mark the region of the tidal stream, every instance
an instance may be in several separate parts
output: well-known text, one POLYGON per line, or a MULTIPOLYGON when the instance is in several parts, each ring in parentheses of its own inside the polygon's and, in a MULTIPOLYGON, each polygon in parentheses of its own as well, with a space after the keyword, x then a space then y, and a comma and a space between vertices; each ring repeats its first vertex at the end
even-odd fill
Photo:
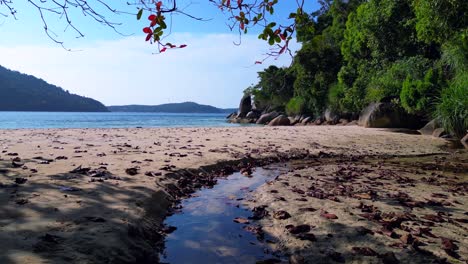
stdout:
MULTIPOLYGON (((160 256, 161 263, 255 263, 259 261, 278 257, 268 250, 267 239, 261 241, 253 234, 243 229, 248 223, 238 223, 233 220, 237 218, 246 219, 252 215, 251 211, 242 205, 243 200, 248 199, 251 192, 266 182, 272 180, 283 172, 287 171, 287 167, 280 167, 276 165, 275 167, 256 168, 250 177, 245 176, 238 172, 224 179, 220 179, 213 188, 202 188, 191 197, 182 201, 180 210, 168 217, 164 224, 178 228, 166 237, 164 251, 160 256)), ((252 220, 249 220, 252 225, 252 220)))

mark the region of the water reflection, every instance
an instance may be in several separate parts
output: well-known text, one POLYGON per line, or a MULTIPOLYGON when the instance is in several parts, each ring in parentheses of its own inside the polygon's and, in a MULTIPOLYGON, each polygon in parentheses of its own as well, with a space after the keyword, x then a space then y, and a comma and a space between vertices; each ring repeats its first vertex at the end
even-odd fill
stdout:
POLYGON ((253 234, 246 232, 243 228, 245 224, 234 223, 233 219, 237 217, 248 218, 252 213, 242 206, 242 199, 248 197, 249 192, 257 188, 268 180, 272 179, 281 173, 280 169, 267 169, 257 168, 254 172, 252 177, 246 177, 239 173, 233 174, 227 179, 219 180, 217 185, 211 189, 203 189, 196 193, 196 196, 182 202, 183 207, 180 213, 172 215, 164 223, 175 227, 178 229, 166 238, 166 248, 161 257, 161 262, 168 263, 250 263, 274 257, 269 253, 265 244, 257 239, 253 234))

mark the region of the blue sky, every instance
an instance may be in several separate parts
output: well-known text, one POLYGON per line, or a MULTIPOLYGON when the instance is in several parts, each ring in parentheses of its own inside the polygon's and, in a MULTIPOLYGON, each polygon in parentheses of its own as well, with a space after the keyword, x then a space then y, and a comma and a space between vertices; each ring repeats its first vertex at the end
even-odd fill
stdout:
MULTIPOLYGON (((226 16, 206 0, 178 1, 180 7, 186 7, 185 12, 211 20, 203 23, 180 15, 174 15, 172 21, 172 33, 167 40, 174 43, 189 45, 186 49, 175 50, 159 55, 152 55, 156 47, 146 43, 141 29, 146 26, 148 13, 139 21, 132 15, 118 15, 107 12, 108 20, 122 23, 116 28, 125 35, 118 34, 108 27, 99 24, 75 11, 70 12, 71 20, 86 37, 76 38, 77 34, 65 26, 64 20, 52 14, 47 17, 49 27, 71 52, 65 50, 50 40, 43 31, 43 26, 36 9, 26 1, 17 0, 13 6, 18 10, 17 19, 0 16, 0 65, 39 77, 72 92, 97 99, 107 105, 124 104, 157 104, 171 102, 193 101, 220 107, 233 107, 237 105, 244 89, 257 81, 257 72, 271 64, 280 66, 289 65, 291 61, 290 56, 283 56, 276 60, 270 59, 263 65, 253 65, 255 61, 263 58, 269 47, 265 42, 258 40, 254 31, 242 36, 242 46, 232 44, 239 39, 238 34, 228 31, 226 16)), ((273 20, 284 21, 290 12, 297 8, 296 0, 279 0, 273 20)), ((112 0, 113 7, 130 12, 136 13, 136 8, 127 6, 125 1, 112 0)), ((306 0, 306 11, 311 12, 317 9, 318 5, 315 0, 306 0)), ((0 6, 0 12, 6 13, 4 6, 0 6)), ((300 45, 293 43, 292 48, 297 49, 300 45)))

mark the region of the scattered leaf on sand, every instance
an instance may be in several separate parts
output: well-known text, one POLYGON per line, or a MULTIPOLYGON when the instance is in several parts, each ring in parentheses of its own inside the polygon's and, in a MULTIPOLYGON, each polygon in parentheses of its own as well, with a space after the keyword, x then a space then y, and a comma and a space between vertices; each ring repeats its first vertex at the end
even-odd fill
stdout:
POLYGON ((245 218, 239 217, 235 217, 233 221, 237 223, 244 224, 249 224, 249 220, 245 218))
POLYGON ((302 225, 295 226, 293 225, 287 225, 285 228, 292 234, 306 233, 310 231, 311 229, 310 225, 304 224, 302 225))
POLYGON ((283 210, 280 210, 273 213, 273 218, 281 220, 287 219, 291 217, 291 215, 287 212, 283 210))

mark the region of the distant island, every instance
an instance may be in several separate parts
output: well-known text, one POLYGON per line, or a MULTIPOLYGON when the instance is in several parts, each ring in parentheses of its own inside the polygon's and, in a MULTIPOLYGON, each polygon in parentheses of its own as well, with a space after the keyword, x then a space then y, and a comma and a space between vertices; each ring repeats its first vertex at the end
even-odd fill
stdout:
POLYGON ((0 111, 46 111, 57 112, 61 111, 66 112, 108 112, 109 110, 99 101, 89 98, 70 93, 61 88, 33 76, 10 70, 4 67, 0 66, 0 111))
POLYGON ((225 109, 212 106, 208 105, 204 105, 198 104, 194 102, 185 102, 181 103, 172 103, 157 105, 134 105, 112 106, 106 107, 112 112, 149 112, 172 113, 229 113, 236 112, 238 108, 229 108, 225 109))

